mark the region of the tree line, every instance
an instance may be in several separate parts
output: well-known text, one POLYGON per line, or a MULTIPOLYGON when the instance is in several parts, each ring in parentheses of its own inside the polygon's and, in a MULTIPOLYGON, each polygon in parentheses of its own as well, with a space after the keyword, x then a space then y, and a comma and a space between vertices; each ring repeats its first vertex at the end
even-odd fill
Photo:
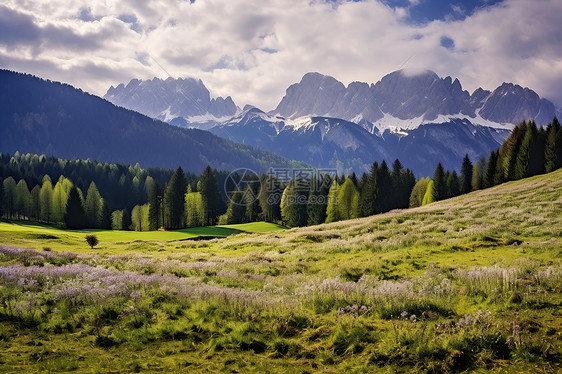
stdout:
POLYGON ((214 170, 209 167, 199 176, 185 172, 180 168, 174 171, 162 169, 141 169, 139 165, 127 166, 79 160, 68 161, 37 155, 0 155, 0 218, 37 221, 68 228, 93 228, 141 231, 251 222, 260 220, 280 223, 291 227, 312 225, 368 216, 396 209, 419 206, 509 181, 555 170, 562 166, 562 132, 560 124, 556 118, 545 128, 538 128, 534 122, 525 122, 515 127, 501 147, 489 155, 488 159, 480 158, 474 165, 467 155, 464 159, 458 175, 456 171, 445 171, 439 162, 432 177, 416 180, 412 172, 404 168, 397 158, 390 169, 385 161, 374 162, 369 172, 357 177, 354 173, 348 176, 316 173, 306 178, 281 179, 271 174, 257 175, 242 184, 229 186, 228 197, 220 186, 229 183, 227 177, 242 178, 238 175, 214 170))
POLYGON ((481 158, 473 165, 468 156, 463 159, 460 177, 454 172, 444 172, 440 162, 436 167, 433 178, 421 178, 414 187, 410 199, 410 207, 414 207, 477 190, 494 186, 506 182, 554 171, 562 166, 562 134, 561 125, 556 117, 545 128, 537 126, 534 121, 523 122, 515 127, 499 149, 491 152, 487 159, 481 158))

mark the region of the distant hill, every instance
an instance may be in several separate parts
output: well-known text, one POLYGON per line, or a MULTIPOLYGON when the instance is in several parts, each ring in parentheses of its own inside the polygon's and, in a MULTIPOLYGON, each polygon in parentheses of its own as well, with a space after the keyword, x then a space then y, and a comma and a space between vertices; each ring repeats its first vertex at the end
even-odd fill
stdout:
POLYGON ((272 153, 247 145, 242 145, 201 130, 179 128, 148 117, 133 111, 118 107, 103 99, 87 93, 68 85, 41 79, 33 76, 0 69, 0 152, 13 153, 17 151, 44 154, 70 159, 77 158, 129 164, 139 163, 144 168, 152 167, 173 168, 181 166, 187 171, 200 172, 209 164, 214 168, 226 170, 242 167, 263 171, 272 166, 302 165, 272 153))

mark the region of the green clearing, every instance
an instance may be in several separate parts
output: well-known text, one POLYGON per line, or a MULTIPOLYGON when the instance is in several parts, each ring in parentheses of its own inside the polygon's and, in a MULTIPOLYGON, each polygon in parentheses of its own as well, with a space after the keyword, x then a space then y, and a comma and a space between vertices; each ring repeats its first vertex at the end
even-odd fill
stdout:
POLYGON ((243 224, 206 227, 198 227, 169 231, 140 231, 92 230, 82 230, 76 231, 64 230, 41 224, 35 224, 27 222, 14 222, 8 223, 0 222, 0 244, 22 247, 40 249, 47 247, 52 250, 59 251, 63 250, 82 252, 90 249, 83 245, 85 235, 92 233, 96 235, 100 241, 96 248, 107 253, 111 252, 115 253, 121 250, 127 250, 129 245, 133 245, 138 249, 139 243, 148 242, 160 242, 190 240, 197 240, 201 238, 218 238, 241 233, 262 233, 283 230, 283 226, 266 222, 258 222, 243 224))
POLYGON ((98 232, 100 247, 90 251, 83 239, 85 233, 9 224, 0 224, 0 372, 152 372, 157 371, 222 372, 366 372, 404 372, 451 373, 472 371, 517 373, 562 371, 562 169, 549 174, 509 183, 414 209, 319 226, 268 232, 267 224, 233 225, 188 233, 206 236, 211 229, 252 231, 213 240, 176 240, 166 235, 187 235, 179 232, 143 233, 98 232), (39 249, 22 251, 1 245, 39 249))

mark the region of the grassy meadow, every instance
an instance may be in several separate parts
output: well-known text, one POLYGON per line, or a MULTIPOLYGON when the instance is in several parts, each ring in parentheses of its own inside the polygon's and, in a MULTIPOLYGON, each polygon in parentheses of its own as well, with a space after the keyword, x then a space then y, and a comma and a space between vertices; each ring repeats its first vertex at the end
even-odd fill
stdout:
POLYGON ((541 373, 561 372, 562 355, 562 170, 510 183, 421 207, 364 218, 291 230, 264 223, 162 232, 95 232, 101 243, 92 251, 83 240, 86 231, 72 232, 38 226, 0 223, 0 372, 146 372, 163 371, 210 372, 369 373, 420 372, 437 373, 474 372, 541 373), (223 238, 195 240, 203 235, 223 238))

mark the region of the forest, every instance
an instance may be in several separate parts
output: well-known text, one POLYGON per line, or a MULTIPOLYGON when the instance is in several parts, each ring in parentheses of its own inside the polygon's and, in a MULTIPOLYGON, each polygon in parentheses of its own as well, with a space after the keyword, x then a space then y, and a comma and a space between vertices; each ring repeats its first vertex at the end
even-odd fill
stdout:
POLYGON ((467 154, 460 168, 460 175, 455 171, 445 171, 440 163, 436 166, 433 178, 418 179, 396 159, 390 168, 385 161, 373 163, 370 172, 360 175, 339 176, 310 169, 309 177, 279 178, 273 171, 251 178, 240 174, 214 170, 208 166, 201 175, 184 172, 181 167, 174 171, 163 169, 142 169, 139 165, 129 166, 85 160, 63 160, 52 157, 28 154, 0 154, 0 217, 11 220, 29 220, 71 229, 91 228, 140 231, 241 223, 259 221, 277 222, 290 227, 312 225, 368 216, 396 209, 420 206, 502 183, 552 171, 562 167, 562 129, 556 117, 546 128, 539 127, 533 122, 524 122, 517 126, 498 150, 492 152, 487 159, 481 158, 473 164, 467 154))

